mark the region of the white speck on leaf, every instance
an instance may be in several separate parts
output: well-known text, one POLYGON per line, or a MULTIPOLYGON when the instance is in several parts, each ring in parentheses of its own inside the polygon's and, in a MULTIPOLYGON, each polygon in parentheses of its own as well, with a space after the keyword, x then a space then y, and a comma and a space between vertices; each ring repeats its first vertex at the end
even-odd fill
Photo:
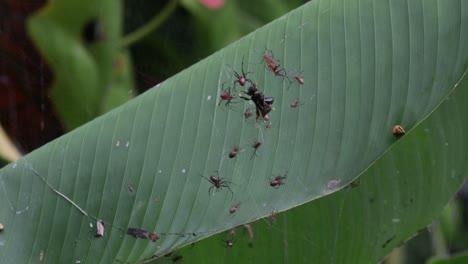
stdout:
POLYGON ((186 169, 182 169, 182 173, 186 173, 186 169))
POLYGON ((393 218, 392 221, 393 223, 397 223, 401 221, 400 220, 399 218, 393 218))
POLYGON ((115 146, 118 147, 120 146, 120 140, 117 140, 115 146))
POLYGON ((129 141, 127 141, 125 146, 128 148, 129 146, 129 141))
POLYGON ((26 207, 26 208, 22 210, 16 211, 16 215, 20 215, 20 214, 24 213, 24 212, 29 210, 29 206, 26 207))
POLYGON ((161 174, 162 172, 162 170, 159 170, 158 173, 161 174))
POLYGON ((207 99, 208 101, 211 100, 211 95, 208 95, 207 99))
POLYGON ((91 223, 89 224, 90 228, 93 228, 93 224, 91 223))
POLYGON ((341 181, 342 180, 336 179, 331 179, 327 184, 327 188, 330 189, 332 189, 336 187, 341 181))

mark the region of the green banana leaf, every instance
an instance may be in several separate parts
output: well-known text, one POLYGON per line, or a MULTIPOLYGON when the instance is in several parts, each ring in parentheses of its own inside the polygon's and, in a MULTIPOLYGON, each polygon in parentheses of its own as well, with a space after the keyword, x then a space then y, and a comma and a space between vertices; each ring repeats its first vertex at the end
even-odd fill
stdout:
POLYGON ((324 250, 323 259, 340 263, 355 258, 357 263, 379 260, 398 242, 414 233, 413 227, 423 227, 441 209, 464 179, 466 149, 463 107, 466 85, 462 80, 468 61, 466 33, 468 5, 461 1, 393 1, 389 2, 355 1, 312 1, 225 48, 131 101, 56 140, 1 170, 0 218, 6 229, 0 235, 0 260, 5 263, 42 261, 53 262, 136 262, 153 259, 182 246, 211 235, 270 215, 273 210, 280 212, 319 198, 323 198, 311 203, 313 216, 301 213, 295 216, 308 222, 322 240, 315 242, 300 228, 295 233, 305 238, 286 244, 278 240, 286 254, 301 243, 324 250), (272 126, 266 129, 266 122, 243 118, 247 109, 255 109, 255 105, 236 97, 229 108, 220 100, 223 84, 234 85, 233 70, 242 73, 242 65, 265 96, 276 98, 269 116, 272 126), (270 71, 261 60, 267 49, 273 51, 276 66, 291 75, 302 71, 303 85, 270 71), (217 190, 206 178, 217 173, 227 181, 226 187, 217 190), (134 235, 140 229, 159 237, 155 242, 127 234, 129 227, 134 235), (354 243, 363 231, 378 234, 377 239, 354 243), (409 132, 400 140, 391 133, 397 123, 409 132), (287 175, 283 185, 271 187, 270 180, 277 175, 287 175), (105 236, 95 237, 97 219, 105 223, 105 236), (357 188, 340 191, 362 175, 362 183, 357 188), (391 182, 399 173, 417 186, 408 186, 405 181, 391 182), (234 159, 228 156, 235 145, 240 147, 234 159), (257 150, 252 147, 257 140, 263 143, 257 150), (401 223, 409 226, 400 230, 394 223, 401 223), (297 99, 300 103, 294 109, 289 105, 297 99), (407 216, 406 211, 417 212, 419 216, 407 216), (363 217, 345 219, 351 215, 363 217))
POLYGON ((468 260, 468 256, 467 252, 463 252, 461 253, 456 255, 452 257, 442 258, 434 258, 427 262, 429 264, 462 264, 467 262, 468 260))
POLYGON ((181 256, 190 263, 362 263, 378 263, 395 247, 430 224, 438 215, 463 181, 466 174, 468 154, 467 155, 468 140, 464 132, 468 127, 468 118, 464 113, 464 103, 468 98, 468 79, 465 75, 461 83, 428 118, 418 125, 383 155, 350 187, 318 200, 277 215, 275 222, 268 218, 251 224, 249 230, 241 226, 236 229, 235 235, 224 233, 175 252, 169 257, 159 259, 165 262, 181 256), (223 241, 234 241, 235 245, 231 248, 223 248, 223 241))

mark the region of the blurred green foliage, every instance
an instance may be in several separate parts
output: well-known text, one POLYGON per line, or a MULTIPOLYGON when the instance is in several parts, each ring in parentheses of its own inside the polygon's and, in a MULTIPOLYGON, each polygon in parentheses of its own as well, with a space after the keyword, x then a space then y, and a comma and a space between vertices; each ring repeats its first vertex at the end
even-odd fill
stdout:
MULTIPOLYGON (((300 0, 283 1, 271 0, 248 1, 244 0, 228 0, 223 7, 217 10, 210 10, 195 0, 181 0, 179 7, 162 26, 130 47, 135 69, 135 76, 137 83, 137 89, 141 92, 151 87, 238 39, 278 17, 308 1, 300 0)), ((124 6, 124 31, 126 35, 144 24, 159 12, 168 1, 132 0, 126 0, 124 6)))

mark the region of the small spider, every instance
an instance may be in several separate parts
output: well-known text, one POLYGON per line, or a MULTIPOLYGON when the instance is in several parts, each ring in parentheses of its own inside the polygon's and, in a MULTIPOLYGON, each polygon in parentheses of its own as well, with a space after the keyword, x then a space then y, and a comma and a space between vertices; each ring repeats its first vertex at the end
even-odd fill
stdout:
POLYGON ((288 77, 284 68, 280 68, 280 64, 276 64, 272 62, 269 62, 267 66, 273 72, 275 76, 288 77))
POLYGON ((236 157, 236 156, 239 151, 239 147, 235 146, 237 147, 232 148, 234 149, 229 153, 229 158, 231 158, 231 159, 235 157, 236 157))
POLYGON ((294 79, 300 84, 298 85, 303 85, 304 83, 304 79, 298 74, 294 76, 294 79))
POLYGON ((286 80, 288 84, 288 90, 291 85, 292 81, 291 82, 290 76, 288 76, 284 67, 282 68, 281 69, 280 64, 269 62, 267 65, 269 69, 269 70, 273 72, 275 76, 282 77, 284 82, 284 80, 286 80))
POLYGON ((258 149, 262 144, 262 142, 261 141, 257 141, 251 146, 254 148, 254 152, 252 154, 251 158, 252 160, 253 156, 255 156, 258 149))
POLYGON ((240 204, 238 203, 234 205, 230 208, 230 211, 229 209, 230 214, 234 214, 237 210, 240 204))
POLYGON ((220 191, 223 187, 228 189, 233 197, 233 193, 231 189, 230 188, 230 182, 225 180, 222 178, 220 178, 218 172, 216 172, 218 176, 211 175, 209 178, 202 177, 209 181, 212 185, 209 189, 208 193, 211 195, 211 192, 213 188, 216 188, 216 192, 220 191))
POLYGON ((247 119, 251 117, 252 115, 253 117, 253 114, 250 109, 249 107, 244 113, 245 120, 246 119, 247 119))
POLYGON ((269 64, 277 64, 280 62, 275 59, 274 58, 273 52, 272 51, 267 49, 267 50, 264 51, 262 62, 266 62, 267 66, 269 64))
MULTIPOLYGON (((253 72, 249 72, 245 73, 244 70, 244 66, 243 61, 244 63, 244 57, 242 58, 241 67, 242 67, 241 69, 242 75, 238 74, 234 69, 233 71, 234 75, 237 79, 238 80, 234 81, 234 90, 237 83, 242 86, 243 86, 248 82, 252 84, 253 86, 253 81, 247 78, 247 75, 253 72)), ((227 66, 231 67, 231 69, 233 68, 229 65, 227 66)))
POLYGON ((304 71, 293 70, 288 74, 288 78, 289 78, 293 81, 295 80, 299 85, 303 85, 305 81, 301 75, 303 72, 304 71))
POLYGON ((265 62, 267 67, 269 68, 269 70, 273 72, 275 76, 279 76, 285 78, 290 82, 289 77, 287 74, 285 69, 284 68, 280 68, 280 64, 279 60, 275 59, 272 51, 270 50, 265 50, 265 53, 264 51, 262 62, 265 62))
POLYGON ((233 103, 232 101, 235 97, 235 95, 231 93, 231 87, 229 86, 228 88, 224 89, 224 84, 226 83, 223 83, 222 88, 223 92, 220 95, 221 100, 220 101, 218 104, 218 106, 224 101, 226 101, 225 104, 226 107, 231 108, 231 105, 229 104, 233 103))
POLYGON ((274 189, 280 188, 278 187, 285 184, 284 180, 287 178, 286 174, 283 176, 279 175, 274 178, 274 179, 270 181, 270 186, 276 188, 274 189))
POLYGON ((298 100, 296 100, 292 102, 290 106, 292 108, 296 108, 298 106, 303 104, 304 103, 298 100))

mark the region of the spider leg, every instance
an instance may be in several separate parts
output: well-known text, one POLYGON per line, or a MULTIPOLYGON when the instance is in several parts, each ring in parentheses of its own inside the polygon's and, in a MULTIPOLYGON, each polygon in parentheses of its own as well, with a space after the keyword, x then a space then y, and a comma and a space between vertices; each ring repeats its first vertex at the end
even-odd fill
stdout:
POLYGON ((252 85, 254 85, 254 82, 250 79, 246 79, 248 78, 244 79, 247 81, 245 82, 248 82, 252 85))
POLYGON ((232 99, 228 100, 226 100, 225 106, 232 110, 234 110, 233 106, 231 106, 231 103, 233 103, 233 104, 237 102, 232 102, 232 99))
POLYGON ((230 187, 226 185, 225 187, 228 189, 231 194, 231 201, 233 198, 234 194, 230 187))

